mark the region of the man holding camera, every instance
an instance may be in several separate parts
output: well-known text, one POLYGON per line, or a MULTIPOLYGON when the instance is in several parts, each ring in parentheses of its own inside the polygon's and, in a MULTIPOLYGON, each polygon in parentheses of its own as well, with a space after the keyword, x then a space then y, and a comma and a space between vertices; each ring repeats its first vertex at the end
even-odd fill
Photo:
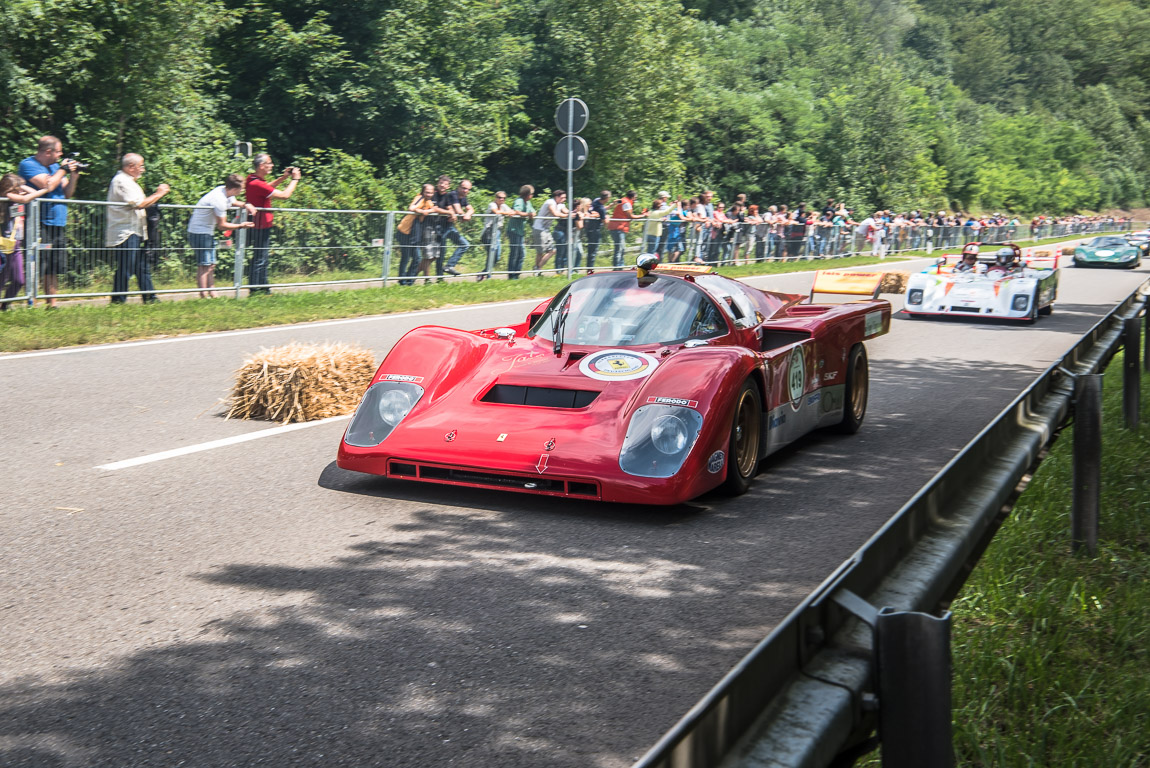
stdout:
POLYGON ((253 158, 253 171, 245 181, 245 201, 261 211, 256 212, 254 226, 249 233, 249 251, 250 257, 248 271, 249 286, 260 286, 249 288, 249 295, 269 294, 268 280, 269 246, 273 215, 270 209, 272 199, 289 199, 301 177, 301 170, 293 166, 286 168, 281 176, 270 182, 266 181, 274 167, 270 154, 260 153, 253 158), (285 189, 278 189, 279 185, 290 179, 285 189))
POLYGON ((56 305, 55 295, 58 290, 58 276, 67 271, 67 242, 65 236, 65 228, 67 217, 67 205, 52 201, 74 197, 81 164, 76 159, 67 159, 61 164, 62 145, 59 139, 53 136, 44 136, 39 140, 36 154, 20 162, 18 172, 22 179, 34 189, 48 189, 40 204, 41 248, 37 255, 40 273, 43 277, 43 292, 48 295, 47 306, 53 309, 56 305))
POLYGON ((107 207, 105 247, 114 249, 117 267, 113 281, 112 303, 126 303, 130 278, 134 273, 145 304, 157 302, 152 281, 151 266, 145 255, 144 242, 147 238, 145 209, 155 203, 170 191, 166 183, 159 184, 152 195, 146 197, 138 182, 145 170, 144 159, 139 154, 127 153, 121 159, 121 169, 108 186, 107 201, 114 204, 107 207))

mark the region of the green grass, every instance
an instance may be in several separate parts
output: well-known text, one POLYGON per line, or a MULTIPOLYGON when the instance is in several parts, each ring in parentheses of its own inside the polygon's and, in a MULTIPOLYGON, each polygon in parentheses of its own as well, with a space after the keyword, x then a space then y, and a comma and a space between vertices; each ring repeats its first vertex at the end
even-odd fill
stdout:
MULTIPOLYGON (((0 352, 12 352, 313 321, 553 295, 566 281, 562 276, 501 280, 476 283, 469 279, 441 284, 315 291, 279 292, 255 299, 218 298, 213 300, 163 298, 159 304, 95 305, 85 301, 61 300, 59 308, 52 312, 15 306, 12 311, 0 313, 0 352)), ((719 268, 720 273, 734 277, 816 270, 824 268, 858 266, 877 263, 869 255, 814 261, 771 262, 719 268)), ((363 271, 317 275, 279 275, 273 281, 336 279, 349 279, 367 276, 363 271)), ((111 289, 108 274, 80 290, 87 292, 111 289)), ((925 252, 915 250, 888 257, 886 265, 896 264, 899 260, 926 256, 925 252)), ((179 277, 157 274, 157 289, 180 284, 179 277)), ((1062 241, 1020 242, 1020 246, 1054 245, 1062 241)), ((223 298, 233 289, 225 283, 215 287, 223 298)))
POLYGON ((1150 404, 1144 403, 1141 428, 1134 432, 1122 428, 1122 355, 1110 367, 1104 386, 1103 494, 1098 557, 1070 554, 1073 427, 1065 431, 1006 521, 952 608, 955 618, 953 639, 955 742, 961 764, 983 766, 1150 766, 1150 472, 1150 404))
MULTIPOLYGON (((1144 399, 1140 430, 1124 430, 1122 415, 1122 355, 1111 364, 1104 386, 1103 488, 1098 557, 1070 553, 1073 426, 1066 429, 997 534, 952 607, 954 741, 959 765, 1002 768, 1077 767, 1133 768, 1150 764, 1150 472, 1150 402, 1144 399)), ((877 751, 859 764, 879 766, 877 751)), ((1150 377, 1143 376, 1143 392, 1147 394, 1150 377)))

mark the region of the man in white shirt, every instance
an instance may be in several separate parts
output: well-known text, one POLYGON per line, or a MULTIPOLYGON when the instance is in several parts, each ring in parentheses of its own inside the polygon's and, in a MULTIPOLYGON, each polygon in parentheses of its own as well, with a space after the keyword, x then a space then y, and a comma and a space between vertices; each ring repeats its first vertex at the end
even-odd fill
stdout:
MULTIPOLYGON (((244 179, 235 173, 225 177, 224 184, 213 189, 201 197, 189 220, 187 238, 196 258, 197 268, 197 284, 200 298, 214 298, 214 272, 217 259, 214 233, 217 228, 227 231, 254 227, 254 221, 230 222, 226 219, 228 209, 236 206, 235 196, 244 190, 244 179)), ((255 216, 256 210, 252 204, 244 204, 250 215, 255 216)))
POLYGON ((106 207, 106 228, 105 247, 115 249, 117 268, 114 277, 112 303, 125 303, 131 275, 135 274, 145 303, 156 302, 151 274, 151 266, 145 258, 142 246, 147 237, 146 228, 145 208, 155 203, 169 192, 169 186, 165 183, 159 184, 152 196, 146 196, 137 181, 145 170, 144 160, 139 154, 129 153, 123 156, 120 169, 108 187, 107 202, 116 204, 106 207))
POLYGON ((554 190, 550 199, 545 201, 533 223, 533 240, 537 251, 535 268, 538 272, 543 268, 552 255, 556 253, 556 244, 563 248, 563 268, 566 268, 566 230, 558 230, 558 223, 565 220, 568 214, 568 210, 564 204, 566 197, 566 192, 561 190, 554 190), (562 239, 562 243, 557 243, 557 239, 552 235, 557 235, 562 239), (548 232, 547 227, 553 227, 552 232, 548 232))

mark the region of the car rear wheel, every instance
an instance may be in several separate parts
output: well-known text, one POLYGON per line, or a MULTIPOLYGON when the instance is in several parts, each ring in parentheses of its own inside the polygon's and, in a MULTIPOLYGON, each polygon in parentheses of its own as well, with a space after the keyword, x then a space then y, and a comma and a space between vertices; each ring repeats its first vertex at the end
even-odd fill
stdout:
POLYGON ((836 427, 838 431, 848 434, 854 434, 860 429, 866 413, 869 393, 869 366, 867 354, 864 345, 859 342, 851 349, 846 374, 842 421, 836 427))
POLYGON ((760 460, 760 453, 762 422, 762 406, 758 389, 753 380, 747 379, 743 384, 737 396, 732 425, 728 443, 728 462, 726 479, 721 490, 728 495, 740 495, 745 493, 757 471, 760 460))

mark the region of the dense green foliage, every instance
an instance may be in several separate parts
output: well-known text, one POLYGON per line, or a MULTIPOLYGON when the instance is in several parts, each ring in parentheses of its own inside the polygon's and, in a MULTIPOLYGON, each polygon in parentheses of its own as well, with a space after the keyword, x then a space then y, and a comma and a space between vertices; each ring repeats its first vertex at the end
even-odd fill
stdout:
POLYGON ((312 171, 308 204, 338 199, 339 206, 384 206, 408 199, 417 183, 441 172, 472 176, 482 188, 551 187, 565 180, 552 161, 554 108, 567 95, 578 95, 591 106, 590 161, 576 177, 580 195, 607 188, 740 191, 761 202, 812 202, 831 196, 859 207, 944 207, 1056 212, 1141 204, 1150 185, 1150 12, 1144 0, 871 0, 737 0, 619 0, 590 6, 570 0, 460 0, 452 4, 387 0, 10 0, 0 6, 1 152, 8 167, 32 152, 37 135, 52 132, 94 164, 80 194, 99 197, 122 151, 140 151, 148 158, 150 179, 171 182, 178 202, 193 201, 225 172, 244 169, 231 153, 234 140, 248 140, 312 171))

